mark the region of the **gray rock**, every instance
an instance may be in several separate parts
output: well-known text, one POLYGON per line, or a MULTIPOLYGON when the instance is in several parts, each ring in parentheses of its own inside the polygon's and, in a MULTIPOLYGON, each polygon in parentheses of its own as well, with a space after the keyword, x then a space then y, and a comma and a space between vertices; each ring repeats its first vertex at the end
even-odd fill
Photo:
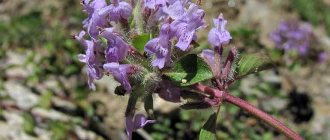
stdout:
POLYGON ((26 110, 31 108, 37 104, 38 102, 38 96, 31 91, 31 90, 27 88, 22 85, 21 85, 17 82, 13 81, 9 81, 4 84, 5 89, 10 97, 14 100, 19 108, 24 109, 26 110))

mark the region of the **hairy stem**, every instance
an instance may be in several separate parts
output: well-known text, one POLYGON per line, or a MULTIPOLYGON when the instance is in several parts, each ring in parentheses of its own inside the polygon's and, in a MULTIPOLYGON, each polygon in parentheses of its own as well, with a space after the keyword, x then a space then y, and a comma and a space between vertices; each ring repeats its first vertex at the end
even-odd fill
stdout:
POLYGON ((204 85, 198 84, 196 84, 195 87, 198 90, 222 99, 224 101, 232 104, 248 112, 258 118, 266 122, 266 123, 270 125, 289 138, 295 140, 303 140, 303 138, 298 134, 286 126, 281 122, 278 120, 277 120, 270 115, 260 110, 254 106, 243 100, 237 97, 231 95, 225 92, 220 91, 216 89, 204 85))

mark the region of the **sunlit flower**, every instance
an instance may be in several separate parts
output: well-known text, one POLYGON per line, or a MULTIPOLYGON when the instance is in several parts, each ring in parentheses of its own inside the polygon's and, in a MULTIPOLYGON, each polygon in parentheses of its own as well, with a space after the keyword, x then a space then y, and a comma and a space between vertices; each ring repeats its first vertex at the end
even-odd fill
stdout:
POLYGON ((204 17, 204 11, 194 4, 190 4, 189 8, 188 9, 181 17, 177 17, 178 19, 174 21, 173 21, 172 25, 171 25, 173 29, 171 29, 176 31, 175 35, 177 36, 178 40, 177 44, 175 46, 179 48, 184 51, 187 50, 193 39, 194 40, 196 38, 195 34, 197 29, 198 29, 204 25, 205 24, 204 17))
POLYGON ((104 37, 107 41, 108 46, 106 50, 105 51, 105 55, 106 61, 107 63, 116 62, 122 61, 126 56, 129 48, 130 48, 129 44, 126 43, 118 34, 114 33, 113 28, 105 28, 102 32, 100 36, 104 37))
POLYGON ((166 24, 162 25, 160 33, 158 37, 151 40, 145 45, 145 52, 146 52, 150 55, 155 55, 156 59, 152 61, 152 66, 159 67, 157 68, 162 69, 165 65, 170 63, 170 51, 171 47, 170 45, 171 33, 170 26, 169 24, 166 24))
POLYGON ((102 64, 100 59, 101 57, 99 52, 101 52, 100 44, 97 42, 89 40, 85 40, 84 38, 85 32, 83 31, 77 36, 75 36, 75 39, 79 41, 85 48, 85 54, 79 54, 78 57, 80 61, 86 63, 87 67, 88 83, 89 87, 94 90, 95 90, 95 86, 93 83, 94 80, 97 80, 102 78, 103 74, 102 64))
POLYGON ((109 15, 109 21, 120 22, 118 21, 125 19, 123 20, 128 20, 128 19, 132 14, 132 6, 128 3, 124 1, 118 0, 111 0, 111 4, 110 5, 105 7, 100 10, 99 15, 109 15))
POLYGON ((105 71, 111 73, 114 78, 122 85, 127 92, 129 92, 133 89, 132 88, 130 84, 128 79, 128 75, 133 72, 133 69, 131 65, 127 64, 111 63, 106 63, 108 64, 104 64, 103 67, 105 71))
POLYGON ((87 31, 91 38, 96 39, 99 32, 98 29, 98 27, 104 27, 106 24, 106 19, 105 15, 102 15, 98 14, 98 11, 102 8, 106 6, 106 4, 105 0, 94 0, 90 2, 90 0, 83 0, 82 3, 88 15, 88 18, 83 21, 83 26, 87 31))

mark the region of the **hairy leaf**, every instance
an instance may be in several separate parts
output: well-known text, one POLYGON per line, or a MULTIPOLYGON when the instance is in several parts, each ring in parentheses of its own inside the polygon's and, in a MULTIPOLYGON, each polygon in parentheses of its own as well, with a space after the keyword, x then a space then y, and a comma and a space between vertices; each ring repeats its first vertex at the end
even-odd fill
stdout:
POLYGON ((239 79, 247 75, 261 71, 273 66, 273 61, 267 55, 256 53, 258 54, 254 54, 242 55, 243 56, 239 59, 238 64, 236 70, 237 74, 236 72, 235 78, 238 79, 239 79))
POLYGON ((182 86, 187 86, 206 80, 211 79, 213 76, 212 72, 204 61, 195 54, 190 54, 184 57, 175 64, 174 68, 170 71, 163 72, 163 74, 167 76, 176 84, 182 86))
POLYGON ((139 53, 143 54, 144 50, 144 47, 146 44, 150 39, 150 35, 148 34, 144 34, 137 36, 133 38, 132 43, 133 46, 137 49, 139 53))
POLYGON ((212 114, 202 128, 200 132, 199 139, 200 140, 215 140, 216 138, 215 130, 216 126, 217 114, 215 113, 213 114, 212 114))

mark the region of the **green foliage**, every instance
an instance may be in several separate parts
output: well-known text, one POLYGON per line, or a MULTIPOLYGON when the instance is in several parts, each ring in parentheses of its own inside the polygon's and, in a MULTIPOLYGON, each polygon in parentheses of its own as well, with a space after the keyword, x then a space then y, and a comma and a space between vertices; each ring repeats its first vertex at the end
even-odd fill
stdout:
POLYGON ((238 79, 250 74, 259 72, 273 66, 273 62, 268 56, 261 54, 249 54, 247 55, 242 55, 237 64, 238 64, 236 71, 237 71, 236 76, 234 76, 238 79))
POLYGON ((275 49, 271 49, 267 50, 267 51, 269 55, 269 56, 273 62, 277 62, 281 60, 283 56, 283 52, 282 54, 281 50, 275 49))
POLYGON ((49 125, 50 126, 50 130, 52 133, 52 139, 55 140, 61 140, 68 139, 69 134, 72 129, 72 127, 70 123, 67 123, 59 121, 51 121, 49 125))
POLYGON ((33 118, 30 114, 26 113, 24 113, 23 116, 24 120, 23 125, 23 130, 28 134, 32 135, 36 134, 34 132, 35 125, 35 122, 33 118))
POLYGON ((156 114, 158 122, 152 125, 150 125, 150 128, 146 127, 145 129, 149 132, 152 132, 151 135, 155 140, 174 139, 179 139, 177 140, 186 139, 198 139, 199 132, 203 125, 206 121, 211 113, 213 113, 214 112, 211 109, 207 110, 201 110, 197 112, 196 111, 182 110, 176 110, 173 112, 169 114, 156 114))
POLYGON ((230 32, 234 41, 235 42, 239 41, 244 42, 244 46, 255 46, 259 45, 257 43, 257 35, 256 37, 257 31, 253 29, 249 29, 245 27, 239 27, 235 29, 232 29, 230 32))
POLYGON ((174 130, 171 129, 171 120, 168 118, 162 118, 164 119, 159 122, 153 125, 152 126, 154 130, 154 133, 151 133, 151 136, 156 140, 163 140, 170 136, 174 135, 175 134, 174 130))
POLYGON ((303 19, 308 21, 315 25, 315 26, 320 25, 323 23, 325 23, 328 35, 330 35, 330 6, 326 4, 321 0, 312 0, 314 1, 306 0, 293 0, 292 3, 293 7, 296 9, 303 19))
POLYGON ((252 35, 256 33, 256 32, 255 30, 251 30, 243 27, 240 27, 236 29, 231 31, 232 32, 230 32, 234 39, 236 37, 241 37, 248 38, 252 36, 252 35))
POLYGON ((143 54, 144 50, 144 47, 146 44, 150 39, 150 34, 143 34, 138 36, 137 36, 133 38, 132 42, 133 46, 137 49, 139 53, 143 54))
POLYGON ((316 25, 320 22, 323 15, 321 14, 320 16, 320 13, 322 10, 321 0, 312 0, 314 1, 306 0, 293 0, 292 3, 293 7, 297 9, 301 16, 309 21, 314 25, 316 25))
POLYGON ((167 71, 163 73, 163 74, 167 76, 176 84, 182 86, 187 86, 206 80, 210 79, 214 76, 213 75, 207 64, 200 58, 195 54, 191 54, 184 57, 176 63, 174 67, 171 71, 167 71))
POLYGON ((52 100, 51 102, 53 95, 53 93, 49 92, 45 92, 47 93, 42 94, 39 101, 38 106, 40 106, 42 108, 49 109, 51 106, 52 100))
POLYGON ((3 112, 4 113, 2 108, 0 108, 0 118, 4 117, 3 116, 3 112))
POLYGON ((199 139, 200 140, 215 140, 216 138, 215 130, 216 126, 217 114, 215 113, 213 113, 209 118, 202 128, 200 132, 199 139))
POLYGON ((92 117, 95 113, 95 111, 92 105, 87 102, 86 100, 79 100, 77 104, 78 104, 78 106, 82 108, 84 111, 86 116, 88 117, 92 117))
POLYGON ((5 42, 10 44, 14 43, 18 43, 26 47, 30 47, 37 43, 35 39, 32 38, 41 38, 44 36, 39 32, 43 26, 41 17, 41 13, 37 11, 36 11, 26 15, 18 17, 14 17, 9 23, 3 22, 0 23, 0 37, 1 35, 0 42, 1 44, 5 42))
POLYGON ((330 37, 330 6, 327 6, 326 10, 323 12, 324 14, 326 29, 328 34, 330 37))

